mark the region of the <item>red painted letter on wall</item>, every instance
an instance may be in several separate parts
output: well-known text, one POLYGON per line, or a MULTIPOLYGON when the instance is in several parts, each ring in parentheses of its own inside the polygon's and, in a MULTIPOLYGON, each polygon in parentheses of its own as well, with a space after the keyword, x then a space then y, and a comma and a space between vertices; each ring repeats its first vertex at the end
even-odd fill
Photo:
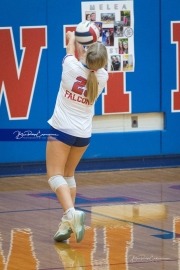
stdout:
POLYGON ((41 56, 42 48, 46 48, 46 26, 42 27, 24 27, 20 28, 20 39, 21 49, 23 50, 20 64, 18 64, 13 35, 12 28, 0 28, 0 101, 1 103, 2 95, 4 94, 9 117, 10 120, 17 119, 28 119, 35 86, 41 56))
POLYGON ((175 43, 176 45, 176 76, 177 88, 176 90, 172 90, 172 108, 172 112, 180 112, 180 22, 171 22, 171 43, 175 43))
POLYGON ((126 90, 126 76, 124 72, 119 72, 117 73, 109 73, 109 79, 107 83, 107 87, 106 92, 103 97, 103 114, 124 113, 131 113, 131 92, 127 93, 126 90))

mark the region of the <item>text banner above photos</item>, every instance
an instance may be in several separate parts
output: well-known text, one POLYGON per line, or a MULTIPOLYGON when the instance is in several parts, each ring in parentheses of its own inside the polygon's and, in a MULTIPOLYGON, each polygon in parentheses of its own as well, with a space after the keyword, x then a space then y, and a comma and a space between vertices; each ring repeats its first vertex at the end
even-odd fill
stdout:
POLYGON ((134 71, 135 64, 134 49, 134 14, 133 1, 112 1, 110 2, 103 1, 99 2, 81 2, 82 14, 82 21, 88 20, 94 22, 100 31, 100 36, 99 41, 103 43, 106 47, 108 52, 108 63, 105 69, 109 72, 130 72, 134 71))

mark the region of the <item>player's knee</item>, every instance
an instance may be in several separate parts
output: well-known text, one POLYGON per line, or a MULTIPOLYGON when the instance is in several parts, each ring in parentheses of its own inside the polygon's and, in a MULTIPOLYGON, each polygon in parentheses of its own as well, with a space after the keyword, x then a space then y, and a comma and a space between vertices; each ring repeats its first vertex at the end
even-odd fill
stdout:
POLYGON ((71 188, 75 188, 76 186, 76 182, 74 176, 70 176, 72 177, 64 177, 67 182, 67 183, 70 189, 71 188))
POLYGON ((50 177, 48 181, 49 184, 51 188, 55 193, 57 189, 57 188, 61 186, 66 184, 66 185, 68 184, 66 180, 60 175, 57 175, 50 177))

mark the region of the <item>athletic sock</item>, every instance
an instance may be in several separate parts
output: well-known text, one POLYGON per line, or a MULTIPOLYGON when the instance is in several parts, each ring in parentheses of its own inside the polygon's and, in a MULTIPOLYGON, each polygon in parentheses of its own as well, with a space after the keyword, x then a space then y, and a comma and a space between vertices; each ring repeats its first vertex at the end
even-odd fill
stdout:
POLYGON ((68 209, 64 212, 63 217, 64 220, 72 220, 74 211, 76 210, 74 209, 76 208, 72 207, 68 209))

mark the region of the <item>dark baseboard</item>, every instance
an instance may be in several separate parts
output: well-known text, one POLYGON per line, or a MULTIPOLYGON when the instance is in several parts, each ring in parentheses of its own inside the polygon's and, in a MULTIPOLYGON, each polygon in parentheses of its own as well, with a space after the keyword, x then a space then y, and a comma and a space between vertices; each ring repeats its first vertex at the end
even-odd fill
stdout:
MULTIPOLYGON (((92 159, 82 159, 77 167, 76 172, 89 172, 104 171, 119 170, 142 169, 174 167, 180 167, 180 155, 167 155, 165 156, 157 156, 141 157, 119 158, 92 159)), ((31 175, 46 174, 46 165, 44 161, 42 162, 16 163, 8 163, 0 164, 0 177, 20 176, 25 175, 31 175)))

